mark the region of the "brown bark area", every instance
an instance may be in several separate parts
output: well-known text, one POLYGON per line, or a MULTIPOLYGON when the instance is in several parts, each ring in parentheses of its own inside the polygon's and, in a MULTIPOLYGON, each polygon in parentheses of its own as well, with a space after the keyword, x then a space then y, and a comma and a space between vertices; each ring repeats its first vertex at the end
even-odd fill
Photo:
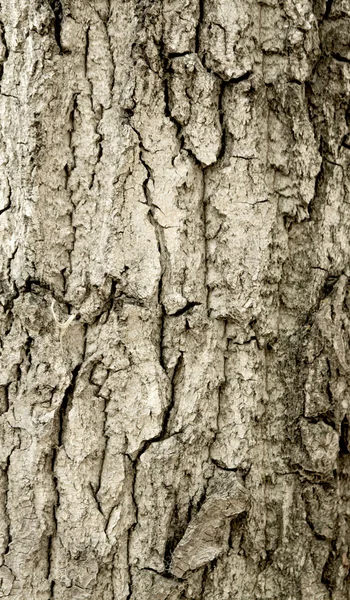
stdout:
POLYGON ((215 0, 3 0, 0 4, 0 155, 1 306, 0 321, 0 597, 21 600, 307 600, 350 599, 350 443, 349 439, 350 299, 350 207, 349 182, 350 4, 348 0, 215 0))

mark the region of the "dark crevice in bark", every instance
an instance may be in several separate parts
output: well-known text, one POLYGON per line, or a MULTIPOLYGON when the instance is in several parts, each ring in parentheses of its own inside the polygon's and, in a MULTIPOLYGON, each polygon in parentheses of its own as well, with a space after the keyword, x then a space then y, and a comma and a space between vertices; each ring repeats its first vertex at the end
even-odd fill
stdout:
POLYGON ((28 278, 20 289, 21 293, 29 293, 38 295, 39 294, 43 294, 46 292, 51 290, 51 289, 50 285, 37 279, 28 278))
POLYGON ((19 246, 17 245, 9 258, 7 262, 6 273, 6 278, 9 283, 12 282, 12 288, 13 288, 6 298, 5 303, 3 299, 5 311, 8 312, 8 315, 10 318, 11 327, 12 325, 13 316, 11 311, 14 305, 14 300, 18 298, 20 294, 19 290, 13 278, 11 273, 11 269, 12 263, 16 256, 19 246))
POLYGON ((95 489, 92 483, 93 482, 89 482, 89 488, 91 492, 91 494, 97 506, 99 512, 105 519, 104 511, 103 513, 102 507, 97 496, 98 491, 99 489, 99 485, 95 491, 95 489))
POLYGON ((224 81, 224 84, 228 85, 231 84, 237 84, 248 79, 253 73, 254 72, 250 70, 238 77, 229 79, 224 81))
POLYGON ((320 299, 324 299, 332 294, 335 285, 339 279, 340 275, 328 275, 328 276, 325 281, 323 288, 321 292, 322 294, 322 298, 320 299))
MULTIPOLYGON (((183 584, 183 581, 179 578, 170 573, 168 570, 162 571, 161 572, 156 570, 156 569, 150 567, 146 567, 141 569, 140 570, 140 571, 144 571, 154 573, 166 579, 176 581, 180 583, 181 584, 183 584)), ((184 597, 181 594, 180 598, 184 597)))
MULTIPOLYGON (((207 498, 207 491, 209 480, 207 480, 206 485, 205 485, 201 494, 196 504, 196 514, 199 513, 200 510, 207 498)), ((189 521, 187 522, 190 522, 190 518, 189 521)))
POLYGON ((9 397, 9 390, 10 382, 6 385, 0 386, 0 416, 5 413, 8 412, 10 406, 9 397))
POLYGON ((349 424, 349 420, 347 415, 345 415, 341 423, 341 429, 339 441, 339 455, 341 459, 345 456, 350 454, 350 443, 349 424))
POLYGON ((248 467, 244 469, 241 467, 228 467, 223 463, 219 460, 218 460, 211 458, 210 460, 215 466, 217 468, 224 471, 231 472, 239 473, 241 475, 243 482, 249 473, 251 468, 252 467, 248 467))
MULTIPOLYGON (((86 349, 87 325, 84 325, 84 331, 85 333, 83 354, 81 362, 73 369, 70 383, 66 389, 57 416, 58 421, 57 432, 57 441, 55 446, 52 450, 51 467, 52 478, 55 496, 55 502, 53 506, 53 515, 54 533, 52 533, 53 539, 57 533, 58 528, 57 511, 60 505, 60 498, 59 483, 56 474, 56 464, 59 450, 64 444, 64 439, 67 428, 69 412, 71 408, 77 381, 80 371, 85 359, 86 349)), ((54 588, 55 584, 52 580, 51 585, 51 600, 54 596, 54 588)))
POLYGON ((334 415, 332 411, 328 411, 328 412, 323 414, 319 414, 315 417, 302 416, 304 417, 302 418, 308 421, 308 422, 312 424, 316 424, 322 422, 328 426, 335 430, 337 430, 335 419, 334 415))
POLYGON ((322 572, 321 581, 325 586, 330 594, 330 598, 332 599, 336 584, 335 578, 336 562, 338 557, 337 544, 337 536, 333 538, 331 543, 329 553, 325 564, 322 572))
MULTIPOLYGON (((170 99, 169 84, 168 77, 166 76, 163 83, 164 85, 164 105, 165 103, 164 112, 165 116, 175 125, 177 132, 176 134, 178 138, 182 148, 184 144, 184 139, 182 133, 182 124, 174 118, 171 112, 170 103, 170 99)), ((164 68, 166 75, 171 74, 171 67, 168 66, 168 61, 164 58, 164 68)))
POLYGON ((131 565, 130 556, 130 548, 131 536, 133 532, 138 521, 138 506, 136 500, 135 494, 135 490, 137 470, 137 458, 134 462, 128 455, 128 460, 129 458, 132 471, 132 478, 131 495, 133 503, 135 510, 135 519, 133 524, 129 528, 126 534, 127 536, 127 568, 128 580, 129 592, 125 600, 130 600, 133 593, 133 581, 131 565))
POLYGON ((93 166, 93 170, 90 182, 88 188, 90 190, 93 188, 96 176, 96 170, 98 166, 102 159, 103 153, 103 142, 104 136, 100 133, 99 128, 104 116, 104 108, 101 104, 98 111, 94 111, 93 106, 92 107, 93 112, 97 117, 97 122, 95 132, 96 132, 97 144, 98 148, 97 152, 96 161, 93 166))
POLYGON ((274 555, 276 551, 276 549, 269 549, 265 551, 265 556, 260 558, 259 561, 258 565, 259 573, 261 573, 267 570, 268 568, 273 566, 274 560, 274 555))
POLYGON ((55 589, 55 585, 56 585, 54 580, 51 580, 50 591, 50 600, 54 600, 55 589))
POLYGON ((208 208, 209 204, 206 195, 206 171, 204 168, 202 171, 202 204, 203 208, 202 213, 202 217, 204 240, 203 256, 204 262, 204 285, 206 292, 206 310, 208 317, 210 312, 210 293, 211 289, 208 280, 209 264, 209 260, 208 243, 209 237, 207 232, 208 230, 208 208))
POLYGON ((48 560, 47 569, 47 573, 46 577, 50 584, 50 600, 54 600, 54 591, 55 583, 53 579, 51 579, 52 565, 53 564, 52 547, 53 536, 49 535, 47 539, 47 562, 48 560))
POLYGON ((181 353, 177 360, 176 364, 174 368, 170 383, 171 389, 169 405, 165 409, 163 415, 161 431, 158 435, 144 442, 144 443, 136 458, 137 462, 140 458, 153 443, 159 442, 165 440, 169 435, 169 431, 168 431, 171 414, 175 406, 175 393, 176 381, 183 366, 183 353, 181 353))
MULTIPOLYGON (((109 296, 107 299, 102 311, 101 312, 101 316, 105 310, 107 313, 107 318, 108 318, 114 306, 115 301, 117 296, 117 287, 119 280, 115 278, 112 278, 111 283, 111 288, 109 296)), ((129 268, 126 264, 122 273, 126 273, 129 269, 129 268)))
POLYGON ((312 220, 318 216, 314 213, 318 207, 318 205, 322 199, 322 195, 323 189, 327 182, 327 176, 326 169, 328 161, 326 157, 327 152, 326 143, 318 122, 318 102, 313 90, 313 83, 316 76, 317 78, 316 72, 318 65, 322 58, 322 56, 314 67, 310 80, 305 82, 305 96, 310 122, 313 128, 315 140, 319 142, 319 154, 322 160, 319 171, 316 177, 315 182, 314 195, 307 208, 310 220, 312 220))
POLYGON ((200 42, 201 28, 204 21, 204 6, 205 0, 198 0, 199 9, 198 20, 196 28, 195 43, 195 52, 198 54, 200 50, 200 42))
POLYGON ((319 270, 325 272, 323 273, 328 273, 328 270, 322 267, 318 266, 311 266, 310 268, 313 270, 319 270))
MULTIPOLYGON (((96 134, 98 138, 97 145, 98 143, 98 149, 97 158, 95 166, 96 167, 101 160, 102 159, 103 151, 103 143, 102 145, 103 138, 102 134, 98 131, 98 127, 103 118, 103 114, 104 110, 102 106, 101 109, 101 116, 98 124, 96 128, 96 134)), ((95 171, 93 175, 95 176, 95 171)))
POLYGON ((3 74, 4 68, 4 64, 8 58, 9 54, 8 48, 5 35, 5 28, 4 24, 1 20, 0 23, 0 38, 5 49, 3 59, 0 63, 0 81, 1 81, 3 74))
POLYGON ((198 159, 194 153, 190 148, 185 146, 185 139, 183 135, 181 134, 180 138, 179 138, 181 142, 181 146, 180 150, 184 149, 187 153, 192 159, 195 164, 202 170, 203 176, 205 175, 207 169, 209 169, 211 165, 206 166, 201 163, 198 159))
POLYGON ((30 367, 32 362, 31 353, 31 348, 33 344, 34 340, 27 332, 27 339, 24 347, 25 355, 27 359, 28 367, 28 371, 30 367))
POLYGON ((58 433, 57 446, 60 447, 64 444, 64 438, 68 423, 68 417, 72 404, 75 389, 78 376, 81 368, 81 363, 73 369, 72 374, 71 381, 69 385, 66 389, 64 395, 59 411, 58 420, 59 418, 58 433))
MULTIPOLYGON (((322 158, 322 161, 320 169, 316 177, 315 181, 315 185, 314 194, 308 206, 308 210, 310 221, 314 216, 314 212, 317 206, 319 200, 326 180, 325 171, 324 159, 322 158)), ((320 143, 320 154, 322 157, 322 152, 321 149, 322 143, 320 143)))
POLYGON ((219 152, 217 158, 219 160, 224 157, 226 151, 227 133, 225 124, 224 120, 223 99, 224 92, 225 88, 225 83, 221 81, 219 96, 218 109, 219 117, 221 132, 221 144, 219 152))
POLYGON ((350 149, 350 135, 348 134, 346 134, 342 139, 340 146, 341 147, 343 147, 347 149, 350 149))
POLYGON ((199 302, 188 302, 184 307, 178 310, 174 313, 169 313, 169 317, 177 317, 182 315, 186 313, 196 306, 198 306, 202 304, 199 302))
POLYGON ((350 102, 349 100, 345 113, 345 117, 346 123, 349 129, 350 127, 350 102))
POLYGON ((13 450, 7 458, 6 465, 4 471, 5 481, 6 479, 5 497, 4 507, 6 526, 7 544, 3 554, 4 560, 6 556, 10 551, 10 547, 12 540, 11 528, 11 524, 8 511, 8 506, 9 484, 9 478, 8 471, 9 473, 10 463, 11 457, 13 450))
MULTIPOLYGON (((233 339, 229 337, 228 339, 230 342, 232 344, 236 346, 241 346, 248 345, 255 341, 256 342, 258 343, 258 339, 255 335, 250 338, 249 339, 242 342, 238 342, 233 339)), ((268 343, 266 347, 266 348, 271 350, 272 348, 272 346, 268 347, 269 345, 268 343)))
POLYGON ((166 311, 162 302, 163 280, 166 267, 166 245, 164 241, 164 233, 154 214, 155 205, 153 203, 148 184, 153 178, 150 167, 145 160, 143 154, 146 150, 143 145, 141 136, 138 130, 132 127, 136 134, 139 140, 140 151, 139 156, 139 160, 144 167, 147 175, 143 182, 143 189, 146 202, 149 207, 148 217, 154 229, 156 237, 160 261, 161 272, 158 283, 157 300, 161 310, 159 338, 159 360, 162 367, 165 371, 166 368, 164 360, 164 332, 166 311))
POLYGON ((243 532, 244 528, 245 528, 248 516, 248 512, 244 511, 230 520, 230 532, 228 545, 231 550, 235 547, 234 540, 238 535, 241 535, 241 540, 242 542, 243 532))
POLYGON ((172 53, 168 53, 167 56, 168 59, 172 59, 180 57, 187 56, 192 53, 186 51, 184 52, 178 52, 180 53, 174 52, 172 53))
POLYGON ((151 195, 148 187, 149 181, 153 181, 153 176, 150 168, 143 157, 143 147, 140 134, 137 131, 140 141, 140 151, 139 160, 146 170, 147 175, 143 182, 143 186, 144 194, 147 204, 149 207, 148 217, 154 229, 156 237, 160 260, 161 272, 158 284, 158 289, 157 300, 163 311, 164 309, 162 302, 163 276, 166 268, 166 253, 167 255, 166 245, 164 239, 164 233, 155 216, 154 212, 156 207, 153 203, 151 195))
POLYGON ((209 448, 209 456, 214 465, 222 468, 223 463, 212 458, 211 453, 211 449, 215 442, 220 429, 219 423, 221 407, 221 398, 226 388, 227 384, 227 361, 229 349, 229 339, 227 335, 227 327, 229 321, 225 320, 224 325, 224 332, 223 337, 225 345, 223 352, 223 378, 218 387, 218 404, 216 420, 216 428, 211 442, 209 448))
MULTIPOLYGON (((72 158, 72 164, 70 165, 66 164, 64 168, 65 174, 65 189, 69 190, 69 179, 73 170, 76 168, 76 161, 74 147, 72 143, 72 137, 75 130, 75 115, 78 108, 78 95, 76 92, 72 97, 72 107, 69 114, 69 125, 68 132, 69 146, 72 158)), ((71 247, 67 247, 68 257, 68 268, 64 267, 61 271, 64 283, 63 288, 65 294, 67 290, 68 277, 73 271, 72 259, 76 238, 76 229, 73 224, 74 208, 72 199, 72 195, 70 192, 70 197, 72 209, 69 213, 70 225, 73 236, 71 247), (69 272, 67 272, 69 267, 69 272)))
MULTIPOLYGON (((133 461, 130 457, 129 455, 126 455, 124 460, 130 460, 132 478, 131 493, 131 494, 133 505, 135 509, 135 521, 134 525, 132 525, 129 531, 129 535, 132 530, 133 530, 135 526, 138 522, 138 506, 136 501, 135 490, 136 482, 137 468, 137 459, 133 461)), ((125 461, 124 464, 125 466, 125 461)))
MULTIPOLYGON (((330 405, 332 406, 334 405, 333 398, 330 381, 331 379, 331 371, 329 363, 327 359, 329 373, 328 374, 329 379, 326 385, 326 389, 325 390, 329 400, 330 405)), ((334 411, 333 409, 330 409, 326 414, 334 425, 334 428, 337 432, 337 429, 336 424, 337 420, 335 416, 334 411)))
POLYGON ((206 587, 209 582, 209 576, 215 571, 217 564, 217 559, 215 558, 208 564, 204 567, 201 585, 202 589, 201 590, 201 596, 199 600, 201 600, 205 592, 206 587))
POLYGON ((301 86, 305 83, 304 82, 297 79, 291 79, 286 83, 291 84, 295 84, 301 86))
POLYGON ((329 16, 332 9, 333 1, 334 0, 326 0, 326 11, 325 9, 324 19, 327 19, 329 16))
POLYGON ((315 527, 307 511, 306 510, 306 515, 305 519, 312 532, 314 537, 318 540, 324 541, 327 540, 326 536, 323 535, 316 532, 315 527))
POLYGON ((203 570, 201 585, 201 591, 199 600, 202 600, 205 590, 208 580, 208 576, 210 572, 210 565, 206 565, 203 570))
POLYGON ((89 81, 87 76, 88 70, 88 62, 89 44, 89 40, 90 24, 89 24, 86 30, 85 35, 85 45, 84 64, 84 74, 85 78, 89 81))
POLYGON ((226 467, 221 461, 211 458, 212 463, 218 468, 221 470, 232 472, 238 472, 239 470, 237 467, 233 468, 226 467))
MULTIPOLYGON (((106 434, 107 415, 106 408, 107 402, 104 398, 104 404, 103 413, 104 415, 103 430, 102 434, 104 439, 104 445, 99 467, 98 478, 95 488, 90 481, 90 486, 94 499, 96 502, 99 511, 105 519, 106 523, 105 528, 105 532, 106 532, 109 521, 110 516, 113 509, 112 507, 109 514, 105 515, 98 497, 99 492, 101 488, 102 476, 106 455, 107 445, 108 441, 108 437, 106 434)), ((101 398, 101 396, 99 396, 99 392, 102 386, 97 388, 96 395, 101 398)), ((91 383, 96 389, 97 386, 91 383)))
MULTIPOLYGON (((0 210, 0 216, 5 212, 12 208, 12 189, 10 183, 10 182, 7 177, 7 179, 8 187, 9 191, 7 199, 7 203, 5 207, 4 208, 0 210)), ((0 65, 0 79, 1 77, 1 69, 2 67, 0 65)))
POLYGON ((160 278, 159 284, 158 303, 161 308, 160 322, 159 345, 159 358, 160 364, 165 372, 166 370, 166 366, 164 356, 164 346, 165 326, 165 322, 166 316, 165 309, 161 302, 161 288, 162 278, 160 278))
POLYGON ((336 60, 340 62, 350 63, 350 58, 347 58, 338 53, 332 53, 331 56, 336 60))
POLYGON ((108 14, 107 21, 105 25, 106 26, 106 30, 109 46, 113 71, 112 79, 111 84, 111 93, 113 94, 114 87, 115 83, 115 73, 116 67, 112 45, 112 42, 109 30, 109 26, 112 14, 111 0, 108 0, 108 14))
MULTIPOLYGON (((245 156, 235 155, 231 154, 230 157, 244 160, 248 161, 253 160, 258 160, 258 157, 252 156, 245 156)), ((253 203, 255 204, 251 204, 251 206, 256 206, 254 205, 267 202, 270 200, 264 200, 264 201, 253 203)))
POLYGON ((170 524, 168 530, 168 537, 166 543, 164 555, 164 559, 165 573, 170 579, 176 578, 170 571, 172 560, 173 554, 178 544, 183 537, 191 519, 190 512, 191 507, 190 503, 186 522, 180 522, 176 500, 170 524))
POLYGON ((72 138, 75 131, 75 115, 78 110, 78 98, 79 94, 75 93, 72 97, 71 105, 71 109, 69 113, 68 122, 69 120, 68 127, 68 144, 71 152, 72 158, 72 165, 66 164, 64 168, 66 176, 65 189, 68 189, 68 184, 69 178, 72 172, 76 166, 76 162, 74 148, 72 144, 72 138))
POLYGON ((63 16, 63 9, 62 4, 60 0, 49 0, 51 8, 54 14, 54 30, 56 42, 59 49, 62 54, 61 35, 61 27, 63 16))
POLYGON ((334 161, 335 160, 331 160, 328 158, 324 157, 323 160, 327 163, 333 165, 337 167, 339 167, 343 170, 344 170, 343 165, 334 161))
POLYGON ((7 98, 11 98, 17 100, 19 103, 19 98, 17 96, 10 94, 5 93, 0 90, 0 95, 5 97, 7 98))

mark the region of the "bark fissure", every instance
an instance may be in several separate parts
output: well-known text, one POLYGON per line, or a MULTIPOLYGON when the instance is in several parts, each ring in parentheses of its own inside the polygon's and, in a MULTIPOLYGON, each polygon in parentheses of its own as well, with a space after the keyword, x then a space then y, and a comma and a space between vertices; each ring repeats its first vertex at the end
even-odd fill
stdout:
POLYGON ((6 555, 9 553, 12 540, 11 529, 11 521, 9 515, 8 505, 9 497, 8 499, 9 493, 9 475, 8 475, 10 464, 11 456, 13 449, 9 456, 8 456, 5 469, 3 470, 5 478, 6 483, 5 484, 5 512, 6 534, 6 546, 3 553, 3 560, 6 561, 6 555))
POLYGON ((168 404, 165 408, 163 413, 161 429, 160 433, 145 442, 144 443, 136 458, 136 461, 139 461, 141 456, 147 451, 152 444, 162 441, 166 439, 172 434, 169 430, 169 424, 175 405, 176 381, 182 368, 183 364, 183 355, 181 352, 178 358, 169 381, 170 389, 170 400, 168 404))
POLYGON ((108 15, 106 25, 106 30, 108 41, 113 70, 112 76, 111 87, 111 92, 113 96, 115 84, 115 79, 116 65, 114 55, 114 51, 112 45, 112 39, 109 31, 112 15, 112 0, 107 0, 108 2, 108 15))
POLYGON ((218 390, 218 399, 216 421, 216 427, 215 432, 209 447, 209 455, 212 463, 216 466, 224 470, 232 470, 230 469, 226 469, 226 465, 219 460, 213 459, 211 450, 217 439, 217 436, 220 430, 221 407, 222 401, 222 396, 225 392, 227 387, 228 382, 227 373, 227 362, 229 355, 229 344, 230 342, 227 330, 228 323, 225 320, 224 324, 223 341, 224 339, 223 358, 223 366, 222 379, 219 385, 218 390))
POLYGON ((67 428, 69 411, 71 410, 74 394, 75 389, 77 381, 82 364, 78 364, 72 372, 71 381, 65 391, 58 413, 58 426, 57 449, 64 445, 64 441, 65 433, 67 428))
POLYGON ((349 420, 347 415, 345 415, 341 423, 341 429, 339 442, 340 452, 340 456, 341 458, 345 456, 346 455, 350 454, 350 448, 349 425, 349 420))
POLYGON ((54 14, 54 32, 57 45, 62 54, 61 35, 61 25, 63 17, 63 9, 61 0, 49 0, 52 10, 54 14))
POLYGON ((205 0, 198 0, 198 8, 199 12, 198 17, 198 21, 196 26, 195 45, 195 51, 198 55, 199 54, 201 45, 201 28, 204 21, 205 0))
MULTIPOLYGON (((166 245, 164 241, 164 233, 155 215, 155 210, 158 208, 153 203, 151 194, 149 190, 149 182, 153 180, 151 170, 143 157, 143 151, 141 145, 140 154, 140 162, 145 167, 147 175, 143 183, 144 196, 149 207, 148 217, 153 227, 156 235, 158 251, 159 253, 161 268, 161 273, 158 284, 158 302, 161 307, 161 311, 165 310, 162 301, 162 294, 163 278, 165 271, 167 262, 166 259, 166 245)), ((160 356, 162 356, 162 352, 161 350, 160 356)))
MULTIPOLYGON (((9 56, 9 50, 7 44, 5 32, 5 27, 4 23, 0 20, 0 38, 3 48, 2 47, 2 52, 0 54, 0 90, 1 88, 1 82, 3 75, 4 70, 4 66, 9 56)), ((7 94, 2 94, 5 95, 7 94)))
POLYGON ((169 316, 172 317, 177 317, 183 315, 188 312, 192 309, 197 306, 201 306, 199 302, 188 302, 184 307, 180 309, 173 313, 169 313, 169 316))
POLYGON ((7 180, 9 191, 8 195, 7 202, 6 206, 0 210, 0 216, 5 212, 12 208, 12 193, 11 186, 9 180, 7 180))
POLYGON ((324 19, 328 19, 330 15, 332 9, 333 3, 334 0, 326 0, 326 8, 324 16, 324 19))

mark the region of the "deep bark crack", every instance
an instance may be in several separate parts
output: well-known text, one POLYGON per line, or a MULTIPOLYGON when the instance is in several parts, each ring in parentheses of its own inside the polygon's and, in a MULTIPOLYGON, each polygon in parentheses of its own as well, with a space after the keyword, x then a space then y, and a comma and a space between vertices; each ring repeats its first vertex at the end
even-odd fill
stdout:
POLYGON ((63 16, 63 9, 62 5, 61 0, 49 0, 54 16, 54 29, 55 39, 61 54, 63 51, 61 41, 61 27, 63 16))
POLYGON ((176 381, 183 366, 183 353, 181 352, 174 367, 172 376, 170 380, 171 393, 170 396, 170 401, 164 411, 162 421, 161 430, 159 434, 148 440, 144 442, 142 447, 137 456, 135 460, 139 461, 141 457, 153 443, 160 442, 166 439, 170 436, 169 428, 168 428, 172 412, 175 406, 175 397, 176 381))

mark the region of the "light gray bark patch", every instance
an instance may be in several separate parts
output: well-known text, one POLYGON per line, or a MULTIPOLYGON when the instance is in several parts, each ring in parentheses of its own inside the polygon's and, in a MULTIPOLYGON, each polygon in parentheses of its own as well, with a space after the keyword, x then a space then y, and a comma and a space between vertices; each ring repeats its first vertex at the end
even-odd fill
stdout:
POLYGON ((230 520, 249 509, 249 494, 246 489, 234 474, 224 473, 225 478, 218 482, 218 489, 209 493, 198 513, 190 522, 183 537, 175 549, 172 558, 170 571, 174 576, 182 578, 187 571, 193 571, 207 564, 222 554, 228 547, 230 528, 230 520))
POLYGON ((214 2, 203 1, 203 8, 202 21, 199 32, 199 55, 203 57, 203 61, 207 69, 215 73, 225 81, 242 76, 245 72, 250 71, 254 62, 254 52, 258 36, 259 20, 258 3, 250 0, 219 0, 214 2))
POLYGON ((221 146, 221 129, 219 115, 220 82, 214 75, 206 71, 196 54, 188 54, 171 60, 171 70, 169 102, 171 115, 174 120, 181 125, 181 130, 184 137, 185 146, 192 152, 200 163, 205 167, 216 162, 221 146))
POLYGON ((163 16, 164 20, 163 41, 165 51, 169 54, 191 52, 195 51, 196 35, 196 30, 199 14, 199 4, 197 0, 165 0, 163 3, 163 16))

